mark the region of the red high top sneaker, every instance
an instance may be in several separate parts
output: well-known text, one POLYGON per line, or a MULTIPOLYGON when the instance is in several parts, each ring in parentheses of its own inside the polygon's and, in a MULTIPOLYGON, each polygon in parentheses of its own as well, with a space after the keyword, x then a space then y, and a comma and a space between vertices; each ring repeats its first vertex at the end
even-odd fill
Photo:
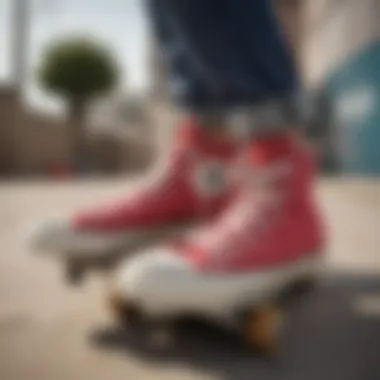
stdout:
POLYGON ((124 302, 129 302, 152 314, 199 313, 220 318, 242 306, 263 301, 269 296, 273 296, 298 279, 316 275, 321 267, 321 253, 324 243, 323 233, 312 192, 315 167, 313 158, 308 148, 286 136, 278 136, 257 140, 245 152, 245 182, 238 196, 222 214, 208 225, 202 227, 180 243, 150 249, 136 257, 127 260, 118 270, 115 295, 124 302))
POLYGON ((246 177, 251 183, 242 190, 239 196, 216 223, 191 237, 183 249, 187 257, 197 265, 200 270, 215 272, 247 272, 290 264, 319 254, 323 247, 323 233, 313 194, 313 183, 315 168, 315 162, 309 148, 301 143, 286 136, 261 139, 253 143, 246 152, 246 177))
POLYGON ((181 126, 166 169, 160 173, 159 177, 136 192, 110 204, 87 211, 77 213, 69 219, 45 223, 32 234, 32 243, 36 248, 64 252, 87 253, 93 255, 97 253, 101 254, 130 242, 146 241, 149 237, 156 237, 160 236, 159 229, 164 235, 172 227, 210 217, 216 214, 228 200, 231 192, 231 187, 228 183, 225 172, 230 161, 234 158, 235 147, 230 141, 219 139, 211 138, 194 122, 189 120, 181 126))

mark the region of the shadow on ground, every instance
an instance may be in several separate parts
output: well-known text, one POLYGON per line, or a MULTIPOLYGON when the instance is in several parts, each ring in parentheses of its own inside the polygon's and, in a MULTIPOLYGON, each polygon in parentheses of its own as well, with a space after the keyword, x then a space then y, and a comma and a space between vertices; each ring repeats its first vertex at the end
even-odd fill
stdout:
POLYGON ((133 331, 123 332, 106 328, 95 332, 91 337, 92 342, 106 349, 123 350, 129 355, 136 355, 148 361, 155 361, 159 363, 179 363, 185 368, 196 369, 225 380, 242 380, 251 379, 270 380, 274 379, 305 380, 370 380, 380 379, 380 279, 338 276, 326 278, 314 293, 307 296, 292 310, 284 336, 282 351, 274 358, 269 360, 258 356, 248 348, 235 336, 228 335, 224 332, 203 324, 194 322, 184 322, 176 332, 175 344, 164 350, 153 349, 148 345, 144 344, 139 333, 133 331), (355 304, 363 297, 377 294, 378 312, 366 314, 357 310, 355 304))

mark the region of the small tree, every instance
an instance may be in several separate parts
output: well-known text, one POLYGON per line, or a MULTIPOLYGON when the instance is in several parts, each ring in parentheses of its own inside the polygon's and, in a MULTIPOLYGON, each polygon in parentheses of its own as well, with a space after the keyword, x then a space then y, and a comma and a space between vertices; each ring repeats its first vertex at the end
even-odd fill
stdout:
POLYGON ((68 116, 70 128, 70 136, 72 147, 72 153, 76 166, 87 157, 85 133, 86 116, 89 104, 94 98, 103 94, 114 87, 118 78, 118 72, 115 59, 106 48, 92 40, 85 38, 69 38, 56 41, 49 45, 44 52, 38 72, 39 81, 45 89, 63 98, 66 102, 68 109, 68 116))

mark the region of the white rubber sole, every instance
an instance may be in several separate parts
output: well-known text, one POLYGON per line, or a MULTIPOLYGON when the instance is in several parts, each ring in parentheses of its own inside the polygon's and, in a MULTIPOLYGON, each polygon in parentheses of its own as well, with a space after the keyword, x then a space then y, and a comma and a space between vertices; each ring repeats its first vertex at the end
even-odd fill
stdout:
POLYGON ((104 233, 100 232, 78 232, 65 228, 49 231, 39 231, 37 227, 27 234, 27 242, 33 252, 44 255, 53 257, 57 259, 78 259, 82 260, 91 259, 99 259, 112 253, 125 249, 137 249, 143 245, 161 238, 178 235, 189 228, 190 224, 180 224, 173 226, 169 226, 154 228, 143 228, 130 231, 104 233))
POLYGON ((294 263, 259 272, 246 274, 218 275, 202 274, 189 267, 179 256, 174 256, 165 250, 152 255, 142 255, 135 258, 120 269, 117 279, 117 291, 124 302, 136 305, 143 314, 153 319, 174 318, 187 314, 201 316, 211 319, 227 322, 231 319, 236 311, 262 303, 281 293, 286 287, 299 279, 312 278, 319 276, 323 267, 322 258, 318 255, 311 255, 294 263))

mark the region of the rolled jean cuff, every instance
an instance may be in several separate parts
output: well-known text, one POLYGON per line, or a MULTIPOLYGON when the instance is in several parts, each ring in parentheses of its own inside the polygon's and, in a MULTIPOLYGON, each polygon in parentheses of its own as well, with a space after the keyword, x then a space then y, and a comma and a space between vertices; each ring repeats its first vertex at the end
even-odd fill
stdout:
POLYGON ((236 107, 230 110, 229 115, 234 132, 238 135, 243 136, 252 136, 265 134, 302 127, 308 123, 308 117, 310 104, 308 103, 307 96, 304 92, 297 92, 279 98, 275 98, 253 103, 248 103, 244 105, 236 107))

